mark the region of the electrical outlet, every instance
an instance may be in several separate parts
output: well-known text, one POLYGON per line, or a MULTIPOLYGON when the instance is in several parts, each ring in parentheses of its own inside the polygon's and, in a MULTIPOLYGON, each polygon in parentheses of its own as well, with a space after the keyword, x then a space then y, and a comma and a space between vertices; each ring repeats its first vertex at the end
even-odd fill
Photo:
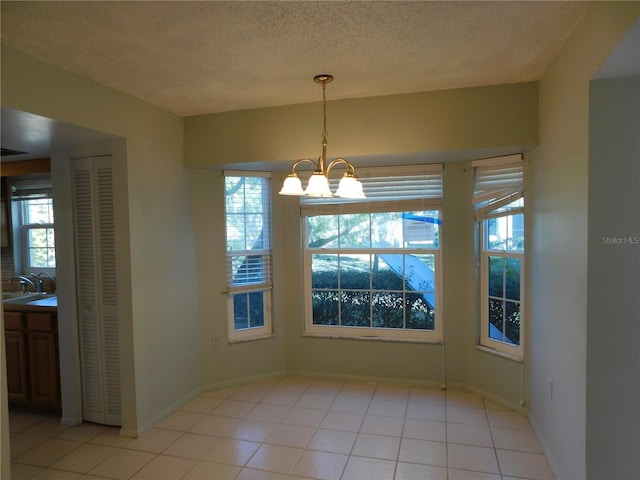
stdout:
POLYGON ((219 345, 218 344, 218 338, 216 337, 211 337, 210 340, 211 345, 211 349, 214 350, 218 349, 219 345))

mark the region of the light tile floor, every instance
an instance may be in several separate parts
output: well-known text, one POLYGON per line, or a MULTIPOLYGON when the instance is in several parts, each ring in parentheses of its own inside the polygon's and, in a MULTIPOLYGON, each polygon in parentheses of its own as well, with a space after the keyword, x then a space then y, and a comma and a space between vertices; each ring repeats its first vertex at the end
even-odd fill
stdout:
POLYGON ((63 427, 55 417, 12 411, 10 415, 12 479, 94 479, 137 480, 200 479, 223 480, 294 479, 351 480, 512 480, 518 478, 545 480, 554 477, 527 418, 469 392, 382 384, 369 384, 300 377, 284 377, 203 393, 137 439, 119 437, 117 428, 86 423, 75 427, 63 427))

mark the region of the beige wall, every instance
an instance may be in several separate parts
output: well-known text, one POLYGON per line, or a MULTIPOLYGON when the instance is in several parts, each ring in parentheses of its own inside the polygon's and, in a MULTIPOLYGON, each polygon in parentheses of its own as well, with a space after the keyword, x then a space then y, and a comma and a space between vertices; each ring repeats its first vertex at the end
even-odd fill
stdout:
MULTIPOLYGON (((516 146, 530 147, 537 144, 537 85, 533 83, 516 84, 335 101, 328 102, 327 111, 329 136, 328 157, 376 156, 394 154, 446 152, 480 149, 512 148, 516 146)), ((304 157, 316 158, 320 153, 322 112, 320 103, 314 103, 189 117, 185 119, 185 163, 191 166, 214 166, 255 162, 289 161, 304 157)))
POLYGON ((530 336, 527 360, 531 394, 531 418, 558 478, 585 478, 587 269, 588 161, 589 81, 637 16, 640 8, 639 2, 595 2, 566 43, 540 83, 540 146, 532 153, 529 201, 530 224, 533 234, 528 251, 531 260, 529 288, 530 336))
POLYGON ((201 389, 197 310, 195 288, 195 255, 190 183, 188 172, 183 165, 183 119, 139 100, 42 62, 2 45, 2 105, 118 136, 125 140, 126 150, 121 157, 125 159, 116 172, 121 181, 115 187, 126 193, 127 203, 121 207, 116 228, 125 235, 119 235, 118 249, 124 262, 118 266, 122 282, 130 284, 129 295, 118 300, 129 308, 122 321, 124 335, 130 339, 130 348, 122 353, 126 362, 122 365, 124 395, 135 403, 126 402, 124 409, 136 409, 131 415, 125 415, 131 422, 123 427, 130 433, 145 429, 201 389))
MULTIPOLYGON (((634 77, 600 80, 592 83, 590 96, 589 220, 588 279, 587 383, 587 477, 615 479, 640 478, 640 458, 637 454, 640 443, 640 327, 638 320, 640 309, 640 187, 640 74, 634 77)), ((638 38, 637 33, 634 40, 636 46, 638 38)))

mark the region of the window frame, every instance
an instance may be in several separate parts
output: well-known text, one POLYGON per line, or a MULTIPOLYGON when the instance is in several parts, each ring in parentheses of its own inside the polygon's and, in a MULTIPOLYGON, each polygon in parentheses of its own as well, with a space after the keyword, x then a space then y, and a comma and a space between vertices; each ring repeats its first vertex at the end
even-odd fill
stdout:
MULTIPOLYGON (((522 154, 510 155, 473 161, 474 175, 474 194, 472 200, 474 205, 476 229, 478 237, 478 290, 480 297, 478 304, 480 310, 478 324, 480 331, 478 337, 479 346, 504 355, 517 361, 522 361, 524 357, 526 315, 525 280, 526 246, 523 242, 522 249, 506 248, 488 248, 488 222, 494 219, 512 217, 522 214, 522 227, 525 235, 524 161, 522 154), (517 345, 496 339, 490 337, 489 304, 489 257, 518 258, 520 263, 519 292, 520 317, 519 322, 519 341, 517 345)), ((513 301, 504 296, 507 290, 503 290, 502 301, 513 301)))
POLYGON ((56 266, 52 267, 48 266, 44 267, 32 265, 30 260, 33 247, 29 244, 30 232, 34 230, 44 230, 48 238, 48 230, 52 230, 53 236, 53 246, 40 247, 46 249, 48 253, 53 253, 54 264, 56 260, 54 204, 51 188, 51 180, 47 178, 35 178, 33 179, 18 179, 11 183, 10 187, 12 194, 11 200, 14 220, 17 220, 13 227, 15 232, 18 236, 18 241, 14 243, 14 255, 16 262, 16 267, 25 275, 45 273, 55 278, 56 274, 56 266), (28 202, 46 200, 54 223, 28 223, 28 202))
MULTIPOLYGON (((419 342, 436 343, 441 342, 443 337, 442 316, 442 257, 441 248, 435 249, 421 249, 409 248, 387 249, 374 248, 364 249, 311 249, 304 247, 304 254, 305 329, 305 334, 311 336, 341 337, 389 340, 398 340, 419 342), (429 330, 402 328, 363 327, 313 324, 312 273, 312 256, 317 253, 330 254, 355 254, 372 255, 380 253, 385 253, 397 255, 433 255, 435 266, 435 294, 437 307, 435 311, 434 330, 429 330)), ((307 238, 306 217, 304 217, 304 237, 307 238)), ((439 243, 443 240, 440 234, 439 243)), ((370 291, 377 291, 371 287, 370 291)))
POLYGON ((54 224, 31 224, 21 225, 21 246, 24 260, 22 269, 25 274, 37 274, 43 272, 45 272, 53 276, 55 275, 56 267, 32 265, 30 260, 31 258, 31 251, 37 249, 44 249, 48 252, 53 251, 54 264, 55 262, 55 231, 54 224), (30 233, 37 230, 44 230, 47 237, 48 237, 48 231, 53 229, 54 241, 53 246, 49 246, 47 241, 47 246, 43 247, 34 247, 29 245, 30 233))
MULTIPOLYGON (((429 343, 442 343, 444 334, 443 317, 443 288, 442 247, 444 239, 442 197, 442 164, 417 165, 388 167, 376 167, 369 169, 359 169, 358 173, 368 197, 367 201, 355 202, 332 199, 328 202, 304 198, 301 207, 301 221, 303 264, 304 314, 304 335, 308 336, 429 343), (435 307, 434 330, 330 325, 313 324, 312 269, 312 257, 316 253, 331 254, 359 254, 372 255, 376 253, 385 253, 403 255, 419 254, 424 255, 434 255, 435 270, 435 307), (413 247, 391 248, 370 247, 366 248, 309 248, 308 218, 319 215, 367 214, 418 211, 437 211, 439 220, 438 248, 417 248, 413 247), (407 181, 408 189, 386 186, 394 183, 393 176, 397 182, 407 181), (374 194, 372 199, 367 191, 368 181, 374 194), (421 181, 425 182, 426 188, 419 187, 421 181), (429 192, 427 197, 419 197, 426 192, 429 192), (424 176, 424 180, 414 180, 424 176)), ((403 295, 407 289, 403 287, 403 295)))
MULTIPOLYGON (((484 219, 478 223, 480 254, 480 330, 479 342, 480 345, 513 357, 518 360, 522 360, 524 355, 524 344, 525 334, 524 330, 525 320, 525 288, 524 284, 525 274, 525 250, 519 251, 511 251, 504 249, 491 249, 487 247, 487 222, 491 219, 484 219), (519 341, 517 345, 491 338, 489 334, 490 329, 489 314, 489 297, 497 297, 489 295, 489 257, 510 258, 517 258, 520 262, 519 302, 520 308, 519 335, 519 341)), ((508 300, 503 296, 502 301, 508 300)), ((521 212, 514 215, 522 214, 521 212)))
POLYGON ((267 172, 243 171, 224 171, 223 178, 223 185, 226 190, 226 178, 231 177, 258 177, 268 179, 268 186, 263 205, 264 221, 268 223, 268 235, 267 248, 262 250, 243 250, 230 253, 228 243, 227 200, 225 192, 225 258, 227 274, 226 302, 228 339, 229 343, 254 340, 273 336, 272 325, 272 258, 273 252, 271 235, 272 229, 272 189, 271 174, 267 172), (264 322, 262 326, 236 329, 235 300, 236 295, 243 295, 262 292, 263 309, 262 313, 264 322), (263 270, 266 274, 263 281, 253 283, 249 282, 233 285, 231 281, 233 257, 251 255, 262 256, 263 270))

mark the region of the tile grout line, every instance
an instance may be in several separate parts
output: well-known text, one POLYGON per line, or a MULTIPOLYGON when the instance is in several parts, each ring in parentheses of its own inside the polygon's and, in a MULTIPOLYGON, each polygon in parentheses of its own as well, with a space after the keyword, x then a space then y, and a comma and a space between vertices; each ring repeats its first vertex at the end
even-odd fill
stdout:
POLYGON ((491 427, 491 424, 488 413, 485 398, 481 397, 483 405, 485 415, 493 449, 494 456, 498 467, 498 473, 502 479, 502 470, 497 453, 497 448, 496 450, 495 442, 493 436, 493 431, 491 427))
POLYGON ((448 392, 445 387, 444 393, 445 399, 444 410, 445 408, 445 450, 446 476, 447 480, 450 478, 449 473, 449 453, 448 430, 448 407, 447 409, 448 392))

